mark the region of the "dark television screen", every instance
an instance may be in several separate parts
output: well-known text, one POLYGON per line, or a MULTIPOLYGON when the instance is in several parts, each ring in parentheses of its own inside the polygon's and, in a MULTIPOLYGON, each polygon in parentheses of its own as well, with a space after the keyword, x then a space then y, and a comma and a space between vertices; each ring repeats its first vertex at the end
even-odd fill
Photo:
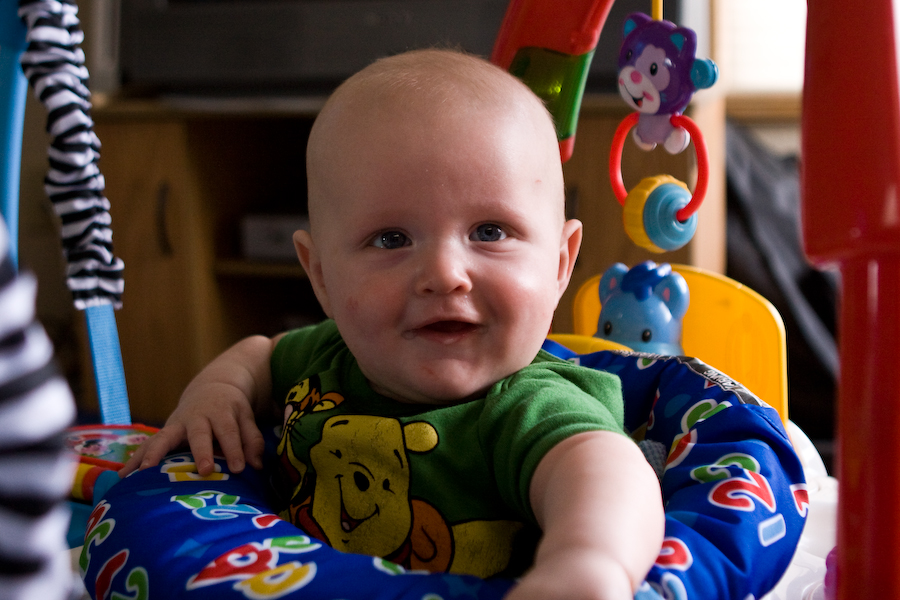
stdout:
MULTIPOLYGON (((410 49, 434 45, 456 47, 484 56, 489 56, 509 0, 121 0, 120 69, 123 87, 133 92, 242 93, 308 93, 329 90, 374 59, 410 49)), ((613 7, 597 48, 588 84, 589 91, 614 90, 616 57, 621 38, 620 28, 626 14, 636 10, 650 12, 652 0, 618 0, 613 7)), ((678 20, 681 2, 666 2, 666 18, 678 20)))

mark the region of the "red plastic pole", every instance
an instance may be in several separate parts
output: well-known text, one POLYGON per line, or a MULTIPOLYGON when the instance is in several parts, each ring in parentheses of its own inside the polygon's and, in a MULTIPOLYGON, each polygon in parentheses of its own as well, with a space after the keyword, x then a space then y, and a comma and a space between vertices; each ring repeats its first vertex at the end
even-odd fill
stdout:
POLYGON ((900 360, 897 347, 900 336, 900 110, 896 32, 893 0, 868 0, 862 3, 849 3, 844 0, 817 0, 808 2, 807 40, 802 125, 802 218, 805 249, 810 259, 819 264, 836 264, 843 274, 839 328, 841 368, 837 417, 837 474, 839 481, 837 599, 900 598, 900 472, 900 444, 897 425, 900 418, 900 360))

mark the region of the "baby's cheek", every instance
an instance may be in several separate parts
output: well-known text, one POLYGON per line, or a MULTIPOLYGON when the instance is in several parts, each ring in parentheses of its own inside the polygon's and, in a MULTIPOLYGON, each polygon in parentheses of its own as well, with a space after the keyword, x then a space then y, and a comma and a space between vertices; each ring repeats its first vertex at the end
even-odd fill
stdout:
POLYGON ((558 288, 556 280, 535 279, 532 285, 523 285, 509 301, 508 308, 508 316, 513 317, 516 321, 515 325, 517 336, 520 340, 527 340, 544 337, 549 329, 557 306, 558 288))
POLYGON ((356 286, 356 289, 346 290, 342 297, 341 303, 343 315, 345 319, 350 319, 358 326, 360 320, 366 321, 371 319, 376 300, 380 296, 379 292, 375 288, 368 286, 356 286))
POLYGON ((359 312, 359 308, 360 304, 358 299, 355 297, 348 297, 345 303, 345 309, 347 313, 355 315, 359 312))

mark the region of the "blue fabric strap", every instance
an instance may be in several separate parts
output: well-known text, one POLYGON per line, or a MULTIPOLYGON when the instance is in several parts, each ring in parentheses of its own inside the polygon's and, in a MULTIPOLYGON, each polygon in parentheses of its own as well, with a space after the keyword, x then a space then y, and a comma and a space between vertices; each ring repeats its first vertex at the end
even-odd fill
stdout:
POLYGON ((92 357, 99 401, 101 421, 105 424, 131 424, 131 419, 122 359, 113 306, 108 303, 89 307, 84 310, 86 316, 92 357))
POLYGON ((15 0, 0 0, 0 183, 0 213, 6 222, 10 237, 10 259, 17 265, 20 166, 25 104, 28 84, 20 64, 20 57, 25 48, 26 28, 16 14, 17 5, 15 0))

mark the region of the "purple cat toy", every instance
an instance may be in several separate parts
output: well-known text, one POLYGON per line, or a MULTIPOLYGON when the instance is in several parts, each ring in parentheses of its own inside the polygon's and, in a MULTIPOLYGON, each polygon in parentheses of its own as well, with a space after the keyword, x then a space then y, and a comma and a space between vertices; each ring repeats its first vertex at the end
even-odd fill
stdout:
POLYGON ((643 13, 632 13, 626 19, 623 30, 624 38, 618 61, 619 72, 618 89, 627 104, 640 113, 639 121, 633 132, 634 140, 641 149, 650 150, 661 143, 669 153, 676 154, 684 150, 690 142, 690 136, 685 129, 674 127, 670 122, 671 115, 682 113, 696 90, 712 87, 719 74, 716 66, 710 59, 695 59, 696 35, 694 31, 663 20, 655 20, 643 13))

